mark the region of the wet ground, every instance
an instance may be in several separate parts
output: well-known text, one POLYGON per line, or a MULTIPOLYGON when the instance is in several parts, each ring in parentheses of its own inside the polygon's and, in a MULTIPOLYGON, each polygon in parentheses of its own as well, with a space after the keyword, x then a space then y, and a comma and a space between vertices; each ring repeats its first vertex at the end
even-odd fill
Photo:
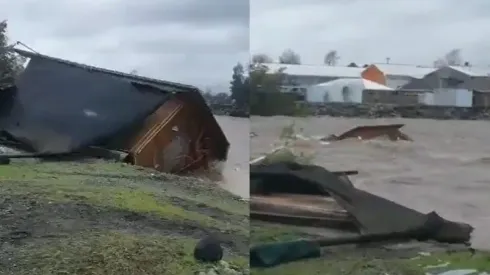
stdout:
MULTIPOLYGON (((472 240, 473 247, 481 249, 490 249, 490 175, 488 171, 490 164, 490 121, 444 121, 430 120, 384 119, 373 120, 319 117, 315 118, 294 119, 297 132, 302 131, 302 135, 312 137, 326 136, 332 134, 339 134, 355 126, 391 123, 406 123, 401 130, 413 138, 414 142, 394 142, 382 140, 368 141, 344 141, 323 146, 317 142, 305 141, 297 141, 294 146, 307 154, 313 154, 315 163, 333 170, 359 170, 360 174, 351 178, 356 186, 423 212, 435 210, 442 216, 448 219, 466 222, 476 227, 472 240)), ((283 128, 291 124, 293 118, 279 117, 266 118, 258 117, 251 117, 251 130, 258 135, 251 140, 251 155, 257 156, 282 143, 277 141, 283 128)))

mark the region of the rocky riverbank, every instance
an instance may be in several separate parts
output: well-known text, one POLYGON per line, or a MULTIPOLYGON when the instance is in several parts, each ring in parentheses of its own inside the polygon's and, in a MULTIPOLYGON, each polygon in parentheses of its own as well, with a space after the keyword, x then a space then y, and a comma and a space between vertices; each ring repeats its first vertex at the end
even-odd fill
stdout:
POLYGON ((462 107, 440 106, 419 105, 403 106, 380 104, 357 104, 335 103, 326 103, 324 104, 312 104, 307 106, 308 111, 311 115, 320 116, 345 117, 372 118, 385 118, 394 117, 415 118, 438 119, 473 120, 486 120, 490 119, 490 108, 474 107, 468 108, 462 107))
POLYGON ((219 116, 243 117, 248 118, 250 115, 249 110, 244 109, 242 108, 238 108, 235 106, 231 104, 209 104, 210 108, 213 114, 219 116))

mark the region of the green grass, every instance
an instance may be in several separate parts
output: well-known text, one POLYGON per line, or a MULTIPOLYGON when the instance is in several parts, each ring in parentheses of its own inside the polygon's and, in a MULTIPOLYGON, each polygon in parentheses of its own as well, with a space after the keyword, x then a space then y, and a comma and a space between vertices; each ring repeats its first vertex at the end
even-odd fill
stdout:
POLYGON ((288 241, 296 240, 308 237, 309 235, 307 234, 299 228, 294 226, 283 225, 271 223, 251 221, 250 226, 250 234, 251 244, 255 244, 275 242, 288 241))
MULTIPOLYGON (((101 208, 125 210, 143 214, 151 214, 164 220, 189 222, 205 229, 213 229, 220 232, 227 232, 245 239, 249 235, 248 204, 222 189, 215 183, 208 180, 159 173, 153 170, 117 163, 99 161, 92 163, 60 162, 52 163, 14 162, 9 165, 0 165, 0 191, 4 197, 21 198, 52 203, 82 202, 101 208), (225 216, 209 216, 205 209, 217 211, 225 216)), ((7 274, 82 274, 105 274, 110 275, 139 274, 143 275, 150 274, 191 274, 206 267, 194 261, 191 257, 196 239, 177 234, 173 236, 131 234, 123 230, 116 232, 98 228, 88 229, 68 236, 64 234, 53 238, 35 240, 21 247, 15 247, 16 272, 7 274)), ((226 260, 240 267, 248 265, 248 257, 236 256, 233 252, 226 260)), ((0 275, 4 273, 0 264, 0 275)))
POLYGON ((124 210, 130 210, 136 212, 156 214, 167 219, 191 220, 210 227, 225 228, 230 226, 228 222, 217 221, 205 215, 186 210, 173 204, 170 197, 178 197, 196 204, 200 204, 219 209, 232 215, 246 215, 246 204, 225 191, 215 190, 209 188, 219 189, 214 183, 188 178, 181 178, 171 175, 167 175, 167 179, 150 175, 155 171, 149 171, 115 163, 96 162, 91 164, 71 163, 44 163, 34 164, 22 163, 0 166, 0 191, 12 195, 27 195, 52 201, 61 202, 74 200, 87 202, 95 205, 113 207, 124 210), (195 197, 192 192, 208 194, 195 197), (186 184, 196 185, 191 187, 187 186, 191 194, 186 189, 186 184))
MULTIPOLYGON (((192 256, 194 240, 182 238, 174 238, 166 236, 142 237, 136 237, 131 235, 111 232, 101 232, 100 233, 82 234, 58 241, 48 246, 27 247, 22 251, 19 263, 15 269, 16 274, 41 274, 45 275, 58 274, 101 275, 132 275, 137 274, 142 275, 157 274, 178 275, 193 274, 197 271, 206 270, 209 266, 195 261, 192 256)), ((234 266, 242 269, 246 267, 246 262, 240 258, 228 258, 228 262, 234 266)))
POLYGON ((77 200, 101 206, 108 206, 131 211, 156 214, 169 219, 193 220, 208 226, 212 226, 222 229, 234 226, 227 221, 217 221, 205 215, 179 207, 173 202, 174 198, 182 199, 195 208, 213 208, 243 220, 247 228, 242 224, 236 226, 248 235, 248 203, 220 188, 217 183, 201 179, 158 173, 156 171, 117 163, 104 162, 88 163, 65 162, 55 163, 21 163, 0 166, 0 189, 3 193, 13 195, 26 195, 58 202, 77 200))
MULTIPOLYGON (((304 274, 307 269, 309 275, 341 275, 345 274, 354 275, 378 275, 382 274, 399 275, 418 275, 425 274, 426 267, 438 265, 449 262, 442 270, 463 269, 474 269, 480 271, 486 271, 490 272, 490 252, 478 252, 473 256, 468 252, 455 252, 451 253, 441 252, 432 253, 426 256, 418 255, 415 251, 411 257, 398 257, 385 253, 387 257, 383 258, 376 257, 373 253, 370 257, 370 253, 361 253, 354 248, 340 252, 331 252, 325 251, 322 258, 294 262, 267 269, 252 269, 251 274, 258 275, 289 275, 304 274)), ((251 221, 251 226, 250 235, 252 244, 287 241, 309 238, 315 238, 298 227, 251 221)))
POLYGON ((420 256, 411 258, 397 259, 383 259, 366 256, 368 255, 353 257, 349 255, 336 255, 333 257, 327 254, 322 258, 295 262, 268 269, 253 269, 251 274, 258 275, 288 275, 305 274, 304 271, 307 270, 309 275, 339 275, 343 274, 356 275, 378 275, 382 274, 399 275, 420 275, 432 270, 434 273, 437 269, 428 269, 427 267, 439 265, 449 262, 449 265, 437 268, 438 273, 449 270, 462 269, 473 269, 481 272, 485 271, 490 272, 490 252, 479 252, 472 256, 469 252, 457 252, 451 253, 440 252, 425 256, 420 256))

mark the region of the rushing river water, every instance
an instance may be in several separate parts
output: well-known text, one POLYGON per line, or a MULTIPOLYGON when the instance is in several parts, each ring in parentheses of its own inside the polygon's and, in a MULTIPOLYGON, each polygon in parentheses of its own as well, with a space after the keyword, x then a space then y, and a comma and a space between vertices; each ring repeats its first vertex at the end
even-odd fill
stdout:
POLYGON ((225 116, 216 116, 218 122, 222 128, 230 144, 228 159, 223 168, 223 172, 222 187, 231 192, 244 198, 249 198, 249 167, 250 145, 249 133, 250 129, 250 120, 245 118, 237 118, 225 116))
MULTIPOLYGON (((315 118, 294 119, 297 130, 302 129, 302 136, 316 137, 342 133, 355 126, 392 123, 405 123, 402 131, 413 138, 414 142, 379 140, 365 141, 351 140, 322 145, 316 141, 298 141, 294 146, 308 154, 312 154, 316 164, 332 170, 358 170, 360 174, 351 178, 358 187, 423 212, 437 211, 440 215, 448 219, 466 222, 475 227, 472 242, 475 248, 490 249, 490 121, 445 121, 414 119, 352 119, 321 117, 315 118)), ((278 145, 278 138, 283 128, 291 123, 293 119, 284 117, 251 117, 250 129, 258 135, 251 139, 251 155, 256 157, 278 145)))

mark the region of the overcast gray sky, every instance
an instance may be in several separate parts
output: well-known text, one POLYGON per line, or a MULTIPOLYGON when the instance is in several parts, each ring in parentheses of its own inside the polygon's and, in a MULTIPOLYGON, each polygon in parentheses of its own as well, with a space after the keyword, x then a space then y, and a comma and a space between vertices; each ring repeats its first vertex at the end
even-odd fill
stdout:
POLYGON ((341 58, 338 62, 346 65, 351 62, 362 63, 384 62, 389 56, 392 63, 413 63, 429 65, 437 58, 454 48, 461 48, 463 59, 477 65, 490 66, 490 0, 455 1, 451 0, 251 0, 250 41, 252 53, 266 53, 275 58, 286 48, 291 48, 301 55, 304 64, 321 64, 325 53, 331 50, 337 50, 341 58))
POLYGON ((211 86, 219 92, 228 89, 233 67, 238 61, 247 61, 249 52, 249 5, 248 0, 112 0, 0 0, 0 19, 9 19, 9 35, 12 41, 22 41, 37 51, 45 54, 102 67, 128 72, 135 68, 141 75, 202 86, 211 86))

